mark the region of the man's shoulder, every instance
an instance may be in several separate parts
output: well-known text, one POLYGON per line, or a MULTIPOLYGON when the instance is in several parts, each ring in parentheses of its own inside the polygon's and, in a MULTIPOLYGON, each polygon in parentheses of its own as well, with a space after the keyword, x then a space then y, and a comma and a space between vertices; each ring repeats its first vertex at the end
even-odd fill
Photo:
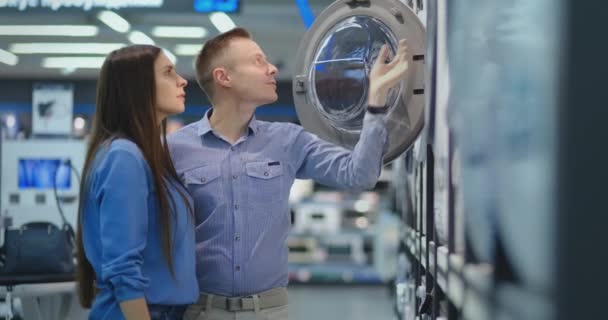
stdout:
POLYGON ((198 130, 198 126, 199 122, 197 121, 185 126, 168 135, 167 140, 170 146, 173 144, 178 144, 181 142, 188 141, 196 138, 198 130))
POLYGON ((293 123, 285 122, 270 122, 266 121, 256 120, 260 131, 273 136, 279 134, 283 137, 294 135, 300 132, 303 128, 299 125, 293 123))

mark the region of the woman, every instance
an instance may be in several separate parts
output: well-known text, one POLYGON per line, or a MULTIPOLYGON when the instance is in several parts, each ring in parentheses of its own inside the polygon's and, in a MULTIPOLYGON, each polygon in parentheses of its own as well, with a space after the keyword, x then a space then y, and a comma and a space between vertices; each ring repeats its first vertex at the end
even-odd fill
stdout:
POLYGON ((147 45, 135 45, 111 52, 103 64, 98 82, 95 118, 85 161, 79 215, 79 230, 77 238, 79 295, 82 306, 91 307, 89 319, 181 319, 185 306, 195 301, 198 295, 194 255, 194 227, 191 200, 177 176, 166 146, 166 117, 184 111, 184 88, 187 82, 175 72, 175 67, 159 48, 147 45))

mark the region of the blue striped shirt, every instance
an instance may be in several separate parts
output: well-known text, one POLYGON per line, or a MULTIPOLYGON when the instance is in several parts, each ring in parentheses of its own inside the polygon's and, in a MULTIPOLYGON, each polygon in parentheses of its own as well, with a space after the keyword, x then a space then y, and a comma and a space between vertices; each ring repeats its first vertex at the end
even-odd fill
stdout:
POLYGON ((185 203, 175 188, 171 187, 170 191, 175 202, 175 219, 171 219, 172 250, 175 278, 171 275, 162 253, 159 211, 151 171, 139 149, 133 142, 125 139, 118 139, 100 148, 87 177, 87 189, 83 196, 83 213, 82 222, 84 247, 86 255, 96 273, 96 284, 100 291, 96 296, 88 319, 124 319, 119 303, 131 299, 145 298, 148 304, 181 305, 193 303, 198 297, 199 292, 196 278, 194 252, 195 243, 193 219, 187 211, 185 203))
POLYGON ((291 224, 288 203, 289 191, 295 179, 313 179, 320 183, 338 188, 361 189, 372 188, 377 181, 382 165, 382 155, 387 142, 386 116, 367 113, 364 118, 362 133, 358 143, 352 152, 346 149, 324 141, 295 124, 258 121, 254 116, 248 125, 248 133, 232 145, 210 127, 208 112, 201 120, 186 126, 168 137, 169 147, 178 174, 187 186, 194 200, 196 216, 197 266, 197 275, 201 292, 225 296, 246 296, 288 284, 288 250, 286 241, 291 224))

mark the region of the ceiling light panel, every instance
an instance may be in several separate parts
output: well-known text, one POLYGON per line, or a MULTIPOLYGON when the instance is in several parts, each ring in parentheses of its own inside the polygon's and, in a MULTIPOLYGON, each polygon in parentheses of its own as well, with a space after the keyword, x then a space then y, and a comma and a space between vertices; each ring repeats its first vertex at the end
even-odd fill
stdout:
POLYGON ((0 63, 2 63, 13 66, 17 64, 18 62, 18 56, 8 51, 6 51, 2 49, 0 49, 0 63))
POLYGON ((105 57, 47 57, 42 60, 42 67, 47 68, 58 68, 63 69, 67 68, 69 69, 73 68, 92 69, 99 69, 103 64, 105 57))
POLYGON ((97 18, 109 27, 114 30, 121 33, 125 33, 129 31, 131 26, 129 22, 125 19, 116 13, 112 11, 102 11, 98 13, 97 18))
POLYGON ((233 21, 226 13, 220 12, 213 12, 209 17, 212 23, 220 33, 226 32, 236 27, 235 23, 233 21))
POLYGON ((202 48, 203 44, 202 43, 200 44, 180 44, 176 45, 174 50, 177 55, 184 56, 194 56, 198 55, 198 54, 202 48))
POLYGON ((136 44, 144 44, 153 45, 156 43, 151 38, 144 33, 139 31, 133 31, 129 33, 128 38, 131 43, 136 44))
POLYGON ((206 28, 200 27, 190 27, 168 26, 157 26, 152 29, 152 35, 156 37, 165 38, 187 38, 200 39, 205 37, 209 34, 206 28))
POLYGON ((85 25, 0 25, 0 35, 7 36, 46 36, 79 37, 87 37, 98 36, 99 31, 98 27, 85 25))
POLYGON ((14 43, 9 46, 9 51, 10 51, 16 54, 93 54, 97 55, 101 54, 105 54, 125 46, 123 43, 72 43, 50 42, 42 42, 38 43, 14 43))

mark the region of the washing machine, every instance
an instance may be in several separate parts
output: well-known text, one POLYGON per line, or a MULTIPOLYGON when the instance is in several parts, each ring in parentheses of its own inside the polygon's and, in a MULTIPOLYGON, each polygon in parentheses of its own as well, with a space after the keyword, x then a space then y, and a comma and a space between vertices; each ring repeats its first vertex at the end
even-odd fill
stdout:
POLYGON ((424 114, 425 92, 424 83, 426 39, 424 26, 414 10, 404 2, 397 0, 338 0, 331 4, 318 16, 301 41, 296 59, 293 82, 293 93, 297 114, 304 128, 327 141, 352 149, 358 141, 367 104, 369 73, 383 44, 387 44, 390 50, 389 59, 393 56, 397 49, 399 40, 405 38, 407 42, 409 58, 409 70, 404 80, 390 90, 387 102, 389 107, 388 119, 389 144, 384 157, 384 162, 388 163, 410 148, 421 132, 424 124, 424 114))

